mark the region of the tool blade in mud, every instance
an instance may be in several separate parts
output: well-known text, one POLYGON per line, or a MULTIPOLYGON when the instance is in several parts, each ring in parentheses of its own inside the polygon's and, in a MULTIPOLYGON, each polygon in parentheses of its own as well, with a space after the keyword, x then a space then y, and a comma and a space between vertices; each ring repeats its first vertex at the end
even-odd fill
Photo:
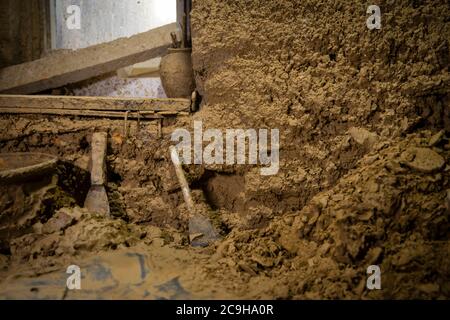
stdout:
POLYGON ((182 190, 184 198, 190 214, 189 223, 189 237, 192 246, 199 246, 204 247, 219 239, 219 236, 208 218, 196 212, 192 199, 190 189, 185 176, 178 153, 175 147, 173 145, 170 149, 171 158, 175 168, 176 174, 182 190))
POLYGON ((90 188, 85 200, 84 207, 88 209, 90 212, 97 213, 102 215, 109 216, 110 212, 110 208, 106 191, 104 186, 100 185, 99 187, 95 185, 90 188))
POLYGON ((208 218, 200 215, 195 215, 190 218, 189 223, 189 235, 190 241, 192 246, 197 247, 205 247, 214 242, 220 239, 219 235, 216 231, 208 218))

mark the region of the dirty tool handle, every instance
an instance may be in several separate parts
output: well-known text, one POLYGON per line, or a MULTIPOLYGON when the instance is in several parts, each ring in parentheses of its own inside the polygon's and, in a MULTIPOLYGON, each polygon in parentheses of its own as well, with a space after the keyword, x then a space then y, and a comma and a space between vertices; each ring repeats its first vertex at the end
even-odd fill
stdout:
POLYGON ((91 185, 106 185, 106 164, 107 140, 107 132, 97 132, 93 134, 91 143, 92 153, 91 158, 92 156, 91 181, 91 185))
POLYGON ((175 146, 171 146, 170 149, 171 159, 174 165, 177 177, 179 181, 186 204, 190 213, 194 215, 194 207, 191 195, 189 186, 185 177, 185 176, 177 150, 175 146))

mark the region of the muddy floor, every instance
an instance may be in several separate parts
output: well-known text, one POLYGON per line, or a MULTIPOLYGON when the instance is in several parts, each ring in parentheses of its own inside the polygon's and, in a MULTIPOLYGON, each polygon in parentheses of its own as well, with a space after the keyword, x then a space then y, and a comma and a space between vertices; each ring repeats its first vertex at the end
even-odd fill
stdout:
MULTIPOLYGON (((201 110, 193 116, 165 121, 161 138, 156 123, 148 122, 139 129, 132 121, 129 136, 125 137, 122 121, 4 116, 0 118, 0 152, 43 152, 59 156, 55 176, 31 203, 27 202, 28 189, 2 193, 2 210, 7 213, 15 199, 22 198, 28 232, 2 244, 0 259, 0 297, 25 297, 29 278, 47 276, 46 281, 57 278, 72 263, 89 266, 96 257, 103 263, 120 264, 120 253, 131 252, 141 255, 153 278, 127 281, 140 284, 132 289, 117 283, 105 295, 111 298, 181 298, 359 299, 450 299, 450 78, 449 71, 450 7, 446 1, 381 1, 382 29, 367 30, 367 4, 356 1, 261 1, 231 1, 204 0, 194 1, 193 22, 193 60, 198 89, 203 98, 201 110), (187 211, 169 156, 170 134, 177 128, 193 129, 193 120, 202 120, 205 128, 280 129, 280 171, 274 176, 262 176, 256 165, 191 165, 185 167, 197 209, 207 211, 223 239, 206 248, 193 248, 189 245, 187 211), (89 187, 89 159, 91 133, 99 130, 108 131, 108 192, 113 219, 96 216, 81 208, 89 187), (382 290, 367 290, 367 267, 378 264, 382 273, 382 290), (161 284, 171 284, 173 293, 161 292, 161 284)), ((42 287, 43 295, 77 299, 58 288, 48 293, 42 287)), ((88 294, 92 298, 103 286, 94 281, 88 294)), ((126 278, 120 267, 113 279, 126 278)))

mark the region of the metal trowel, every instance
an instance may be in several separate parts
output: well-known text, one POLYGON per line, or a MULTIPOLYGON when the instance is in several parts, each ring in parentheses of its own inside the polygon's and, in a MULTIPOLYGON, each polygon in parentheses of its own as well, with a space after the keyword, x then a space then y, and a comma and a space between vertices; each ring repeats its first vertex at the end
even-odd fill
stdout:
POLYGON ((205 247, 217 240, 221 238, 214 228, 209 218, 204 215, 199 213, 195 210, 189 186, 186 180, 178 153, 175 147, 171 145, 170 150, 171 158, 175 168, 176 174, 182 190, 183 196, 190 214, 189 221, 189 236, 191 245, 196 246, 205 247))
POLYGON ((107 132, 97 132, 92 135, 91 150, 91 186, 86 197, 84 205, 89 211, 106 216, 110 216, 110 210, 109 203, 105 187, 106 181, 106 164, 107 142, 107 132))

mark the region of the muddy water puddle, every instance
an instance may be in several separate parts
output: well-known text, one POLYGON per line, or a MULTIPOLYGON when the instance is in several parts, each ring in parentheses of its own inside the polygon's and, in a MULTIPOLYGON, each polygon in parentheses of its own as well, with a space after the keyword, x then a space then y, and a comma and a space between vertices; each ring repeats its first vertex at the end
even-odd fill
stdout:
POLYGON ((168 247, 161 247, 155 244, 150 246, 139 246, 132 248, 126 248, 78 258, 74 256, 67 264, 67 268, 63 267, 43 273, 32 269, 22 270, 9 274, 0 285, 0 299, 136 299, 223 299, 232 298, 232 295, 218 289, 218 283, 204 281, 202 286, 198 281, 202 276, 197 264, 208 257, 199 253, 168 247), (76 277, 80 274, 79 283, 76 277))

